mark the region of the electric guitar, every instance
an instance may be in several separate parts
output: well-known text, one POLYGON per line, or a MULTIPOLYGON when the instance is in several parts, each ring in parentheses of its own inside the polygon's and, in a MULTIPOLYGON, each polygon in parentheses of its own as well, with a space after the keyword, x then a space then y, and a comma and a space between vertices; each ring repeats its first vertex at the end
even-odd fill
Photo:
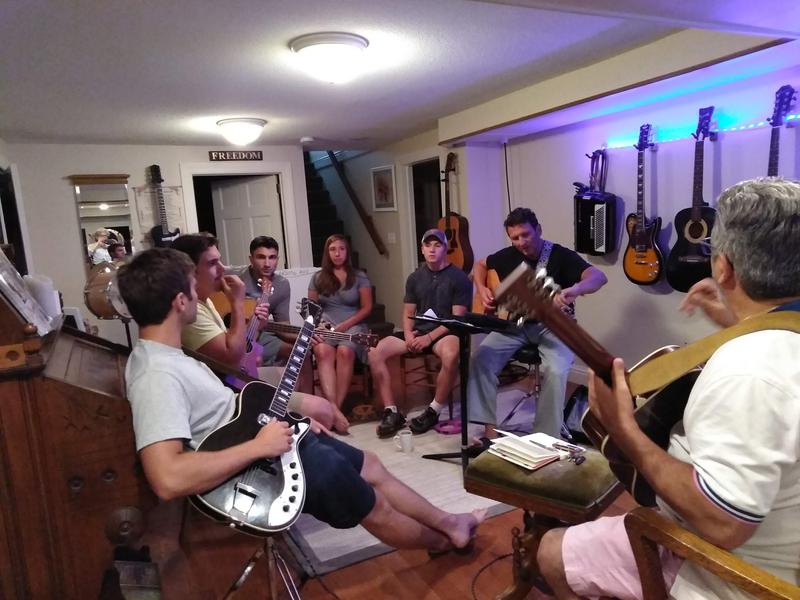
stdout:
POLYGON ((641 126, 637 145, 635 146, 638 151, 637 184, 637 212, 627 215, 626 226, 629 237, 628 245, 625 251, 623 261, 623 269, 628 279, 634 283, 641 285, 650 285, 656 283, 661 275, 663 264, 663 257, 656 240, 661 228, 661 218, 657 217, 652 220, 648 220, 645 215, 644 200, 644 158, 645 150, 653 146, 651 138, 651 124, 646 124, 641 126))
POLYGON ((784 119, 790 110, 794 100, 796 92, 792 86, 787 84, 783 86, 776 92, 775 101, 772 117, 768 119, 771 126, 771 133, 770 146, 767 175, 773 177, 778 175, 780 130, 784 123, 784 119))
POLYGON ((470 273, 474 262, 474 256, 469 239, 469 225, 466 218, 450 210, 450 196, 449 173, 455 171, 456 154, 452 152, 447 155, 445 170, 442 171, 445 197, 445 216, 438 221, 437 227, 444 232, 448 241, 448 247, 447 252, 449 261, 465 272, 470 273))
POLYGON ((162 186, 163 178, 162 178, 159 165, 150 165, 148 169, 149 180, 156 194, 157 206, 159 214, 159 223, 150 229, 150 234, 154 247, 168 247, 176 238, 180 236, 180 231, 177 227, 173 232, 169 230, 162 186))
MULTIPOLYGON (((258 379, 258 371, 259 359, 263 353, 263 346, 256 341, 259 330, 259 319, 254 317, 250 318, 245 335, 245 342, 246 348, 244 356, 240 360, 239 367, 242 372, 254 378, 258 379)), ((269 296, 272 292, 272 286, 268 284, 267 286, 262 285, 262 280, 258 280, 262 290, 261 295, 257 301, 256 306, 266 304, 269 296)), ((225 379, 225 383, 234 388, 239 390, 243 389, 245 383, 239 379, 229 375, 225 379)))
MULTIPOLYGON (((573 320, 551 301, 560 289, 542 268, 537 274, 528 264, 523 263, 506 278, 496 290, 496 301, 506 307, 511 313, 535 317, 547 327, 606 382, 611 385, 612 366, 614 357, 573 320)), ((642 431, 662 448, 667 448, 672 426, 681 419, 692 387, 700 371, 698 367, 653 393, 639 399, 644 402, 635 410, 635 418, 642 431)), ((591 412, 587 410, 582 421, 582 428, 592 443, 609 461, 611 470, 641 505, 651 506, 655 504, 655 494, 649 484, 616 446, 600 422, 591 412)), ((676 350, 677 346, 667 346, 652 353, 629 370, 629 374, 661 356, 676 350)))
POLYGON ((675 216, 674 224, 678 237, 667 258, 666 271, 666 278, 672 288, 681 292, 688 292, 692 285, 703 279, 711 276, 710 247, 706 242, 716 219, 716 211, 703 200, 704 141, 707 137, 715 135, 709 133, 710 123, 714 107, 700 108, 697 129, 693 135, 695 139, 695 150, 692 207, 680 210, 675 216))
POLYGON ((321 309, 309 302, 307 306, 310 313, 306 318, 292 350, 290 358, 277 389, 263 382, 251 382, 245 385, 238 397, 233 419, 210 433, 197 447, 197 451, 217 451, 241 444, 254 438, 263 426, 275 419, 287 421, 293 429, 291 448, 278 457, 258 460, 211 490, 190 497, 190 501, 203 513, 232 527, 257 536, 264 536, 287 528, 299 517, 304 504, 306 489, 304 473, 298 450, 298 446, 310 427, 310 419, 287 414, 287 406, 306 356, 309 352, 313 331, 321 315, 321 309))

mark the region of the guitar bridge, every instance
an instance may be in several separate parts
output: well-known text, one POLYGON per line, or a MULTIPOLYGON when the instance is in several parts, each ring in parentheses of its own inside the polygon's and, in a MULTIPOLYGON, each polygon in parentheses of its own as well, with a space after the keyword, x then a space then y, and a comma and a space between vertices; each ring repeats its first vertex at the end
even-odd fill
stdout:
POLYGON ((243 515, 247 515, 252 508, 255 501, 258 497, 258 490, 252 487, 242 483, 237 483, 234 487, 234 494, 232 512, 235 511, 243 515))

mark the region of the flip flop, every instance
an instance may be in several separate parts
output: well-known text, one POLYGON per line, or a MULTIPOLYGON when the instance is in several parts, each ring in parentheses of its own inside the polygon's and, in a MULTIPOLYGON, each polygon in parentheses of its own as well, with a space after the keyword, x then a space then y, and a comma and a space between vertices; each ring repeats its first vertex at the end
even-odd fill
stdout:
POLYGON ((449 435, 457 434, 461 433, 461 424, 460 420, 454 419, 449 420, 440 421, 433 427, 437 432, 442 434, 449 435))

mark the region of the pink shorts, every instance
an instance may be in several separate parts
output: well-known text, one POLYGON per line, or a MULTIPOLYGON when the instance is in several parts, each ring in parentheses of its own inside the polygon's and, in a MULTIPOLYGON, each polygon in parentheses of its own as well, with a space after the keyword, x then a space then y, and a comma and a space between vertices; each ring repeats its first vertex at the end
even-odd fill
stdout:
MULTIPOLYGON (((642 590, 637 568, 633 554, 624 525, 624 515, 613 517, 603 517, 596 520, 568 528, 564 535, 562 545, 562 557, 567 581, 572 590, 578 595, 589 598, 598 598, 604 596, 610 596, 623 600, 642 600, 642 590)), ((667 590, 671 588, 683 559, 660 546, 660 554, 664 578, 667 590)))

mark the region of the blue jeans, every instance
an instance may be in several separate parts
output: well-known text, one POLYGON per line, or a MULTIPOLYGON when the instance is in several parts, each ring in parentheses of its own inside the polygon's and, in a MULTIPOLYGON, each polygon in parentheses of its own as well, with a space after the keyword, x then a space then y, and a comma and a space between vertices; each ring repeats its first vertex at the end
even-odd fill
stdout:
POLYGON ((540 369, 542 384, 537 402, 533 428, 533 432, 543 432, 555 437, 560 437, 568 372, 574 361, 574 354, 556 336, 539 322, 524 324, 518 333, 508 334, 493 332, 487 336, 472 355, 467 389, 468 417, 471 422, 496 424, 496 402, 498 383, 498 374, 519 348, 527 344, 538 344, 542 362, 540 369))

